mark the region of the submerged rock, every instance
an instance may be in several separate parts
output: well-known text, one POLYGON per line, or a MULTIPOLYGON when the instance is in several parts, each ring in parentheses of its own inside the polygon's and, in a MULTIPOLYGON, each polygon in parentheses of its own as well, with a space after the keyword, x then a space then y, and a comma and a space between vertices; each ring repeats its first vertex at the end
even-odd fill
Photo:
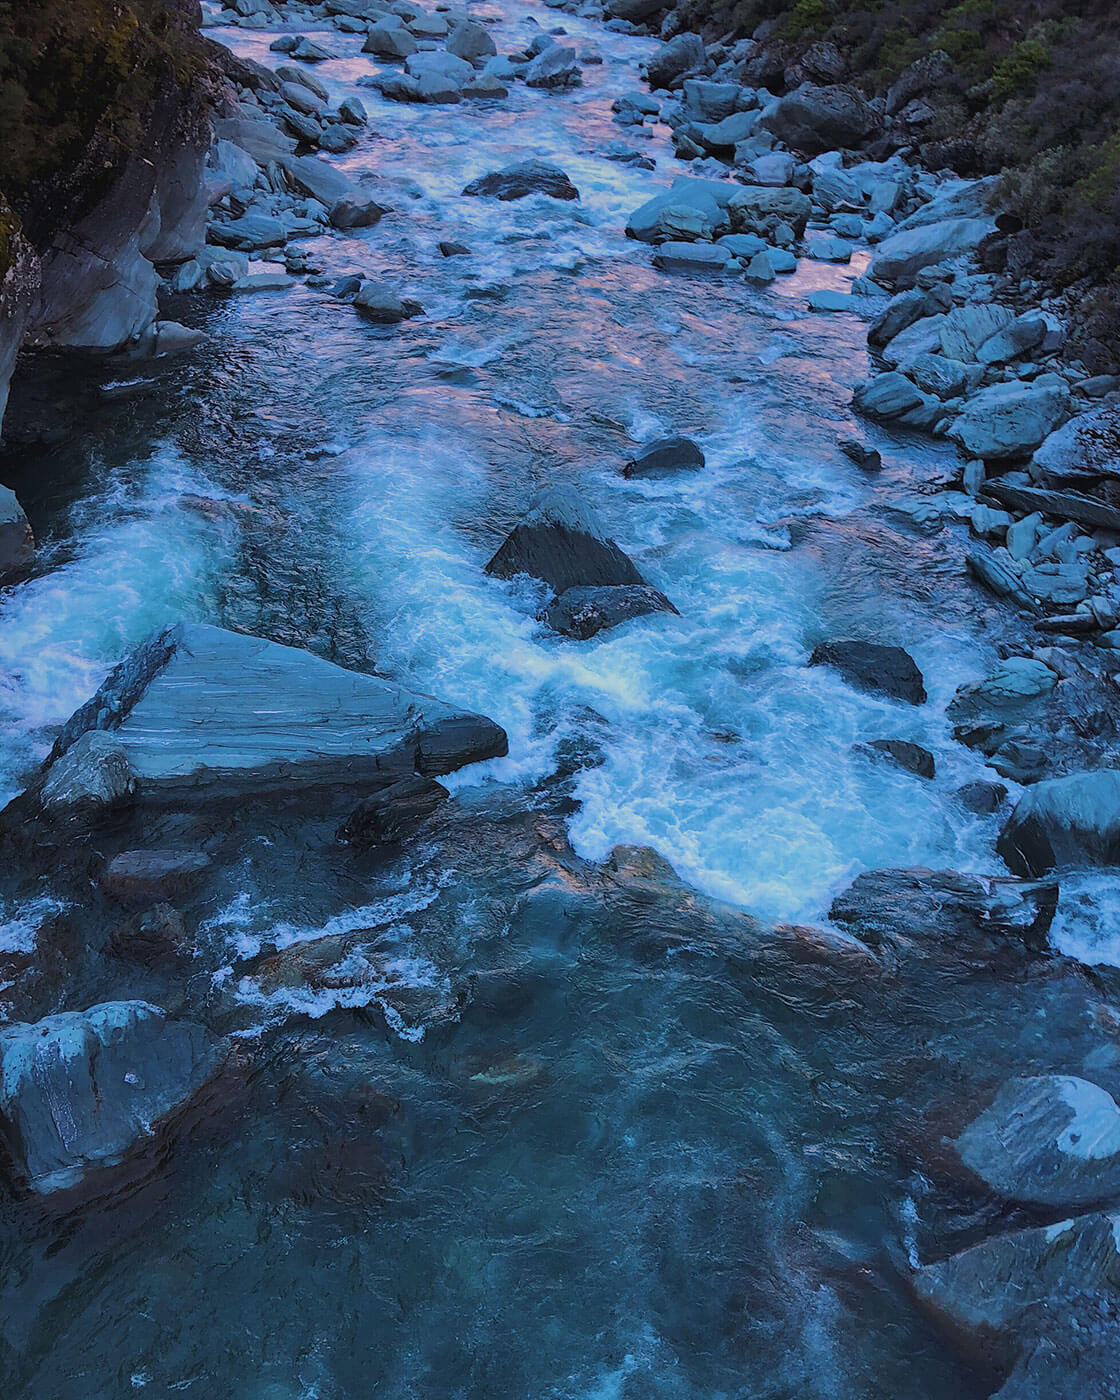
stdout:
POLYGON ((935 775, 935 760, 933 754, 921 746, 909 741, 893 739, 879 739, 864 742, 856 746, 861 750, 890 761, 909 772, 926 779, 932 779, 935 775))
POLYGON ((359 803, 338 832, 338 839, 358 848, 397 843, 415 831, 437 812, 450 797, 448 790, 430 777, 417 775, 401 779, 377 791, 359 803))
POLYGON ((211 867, 212 861, 203 851, 185 849, 127 851, 119 854, 110 861, 101 878, 102 890, 130 908, 140 909, 183 893, 199 881, 211 867))
POLYGON ((6 487, 0 485, 0 582, 28 568, 34 559, 34 539, 30 524, 14 493, 6 487))
POLYGON ((507 752, 506 733, 489 719, 457 709, 378 677, 348 671, 303 651, 203 624, 181 623, 159 632, 118 666, 95 696, 66 723, 38 782, 38 796, 48 811, 83 805, 95 808, 115 799, 203 801, 252 793, 286 792, 317 786, 352 786, 416 772, 436 775, 507 752), (97 776, 107 770, 112 783, 97 776))
POLYGON ((620 585, 609 587, 572 587, 561 592, 541 614, 541 619, 556 631, 579 640, 586 640, 600 632, 637 617, 660 611, 678 614, 678 610, 659 590, 647 585, 620 585))
POLYGON ((103 1003, 83 1012, 61 1013, 32 1024, 18 1023, 0 1030, 0 1123, 19 1186, 40 1195, 80 1185, 100 1168, 120 1165, 188 1104, 221 1063, 220 1047, 202 1026, 168 1019, 161 1009, 139 1000, 103 1003))
POLYGON ((1051 779, 1034 784, 1020 798, 1000 835, 996 850, 1014 873, 1038 876, 1060 866, 1079 867, 1120 864, 1120 770, 1100 770, 1051 779))
POLYGON ((955 1145, 962 1162, 993 1191, 1015 1202, 1061 1209, 1075 1209, 1108 1202, 1120 1197, 1120 1111, 1111 1095, 1100 1086, 1073 1076, 1050 1075, 1012 1080, 1000 1090, 992 1104, 963 1131, 955 1145))
POLYGON ((696 443, 686 437, 672 436, 648 443, 638 455, 627 462, 623 468, 623 475, 628 478, 653 475, 682 470, 702 469, 706 463, 704 453, 696 443))
POLYGON ((826 664, 839 671, 850 684, 863 691, 880 694, 915 705, 922 705, 927 699, 921 672, 910 656, 902 648, 852 639, 822 643, 815 648, 809 662, 811 666, 826 664))
POLYGON ((486 573, 506 579, 523 573, 544 580, 558 595, 573 587, 610 587, 645 584, 640 572, 613 539, 607 538, 573 492, 555 488, 539 495, 524 521, 516 526, 486 566, 486 573))
POLYGON ((579 192, 563 171, 558 168, 537 160, 528 160, 479 177, 469 183, 463 190, 464 195, 496 198, 501 201, 513 201, 535 194, 544 194, 560 200, 578 200, 579 192))

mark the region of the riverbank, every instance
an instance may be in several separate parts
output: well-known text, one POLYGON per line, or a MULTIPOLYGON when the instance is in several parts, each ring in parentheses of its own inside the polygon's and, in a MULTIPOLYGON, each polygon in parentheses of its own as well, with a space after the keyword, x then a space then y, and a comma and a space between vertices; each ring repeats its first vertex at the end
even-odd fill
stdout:
MULTIPOLYGON (((90 1053, 64 1089, 88 1132, 109 1039, 127 1044, 153 1137, 127 1127, 46 1168, 24 1138, 10 1144, 4 1363, 11 1392, 60 1397, 109 1374, 131 1389, 205 1381, 216 1395, 484 1394, 990 1394, 1107 1386, 1115 1283, 1098 1208, 1113 1198, 1111 1148, 1085 1168, 1062 1134, 1108 1123, 1119 1084, 1108 828, 1065 818, 1052 783, 1100 762, 1112 680, 1097 612, 1107 541, 1068 531, 1015 577, 1061 578, 1086 557, 1084 605, 1036 598, 1020 612, 969 578, 970 527, 1008 548, 1023 532, 973 492, 1014 478, 964 469, 950 438, 854 414, 870 329, 911 308, 864 283, 875 192, 898 178, 902 219, 943 191, 919 173, 763 150, 791 179, 753 191, 706 154, 693 183, 665 197, 686 153, 721 122, 757 125, 765 105, 717 72, 649 97, 636 71, 664 51, 586 17, 550 16, 518 7, 471 11, 498 53, 448 65, 442 15, 397 14, 391 42, 435 58, 412 69, 367 53, 362 16, 292 14, 214 30, 243 57, 300 75, 255 76, 217 118, 206 250, 178 264, 162 310, 199 338, 181 354, 53 382, 32 364, 12 392, 12 441, 42 553, 2 602, 6 732, 0 767, 9 794, 4 885, 10 1018, 90 1053), (1022 1076, 1032 1079, 1031 1129, 1003 1159, 990 1142, 1022 1076), (1040 1277, 1038 1293, 975 1326, 969 1288, 1000 1299, 1040 1277), (440 81, 485 90, 453 102, 413 102, 438 67, 440 81), (567 78, 555 88, 518 80, 541 57, 567 78), (1063 607, 1087 619, 1067 634, 1034 631, 1063 607)), ((946 321, 986 293, 965 265, 924 278, 946 321)))

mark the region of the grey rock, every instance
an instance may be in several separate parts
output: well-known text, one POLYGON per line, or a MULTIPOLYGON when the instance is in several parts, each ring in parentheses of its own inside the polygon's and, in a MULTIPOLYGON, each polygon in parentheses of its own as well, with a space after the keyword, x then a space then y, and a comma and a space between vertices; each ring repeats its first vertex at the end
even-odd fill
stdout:
POLYGON ((727 206, 735 232, 751 232, 773 242, 778 224, 787 224, 799 238, 803 233, 812 208, 810 200, 801 191, 790 188, 777 189, 750 185, 732 188, 727 206))
POLYGON ((976 361, 980 347, 1010 325, 1014 316, 1009 308, 995 302, 978 302, 952 308, 947 314, 943 334, 943 348, 946 354, 962 361, 976 361))
POLYGON ((469 183, 463 190, 464 195, 496 198, 501 201, 517 200, 533 194, 544 194, 560 200, 579 200, 578 191, 563 171, 558 168, 537 160, 528 160, 479 177, 469 183))
POLYGON ((654 266, 671 271, 711 271, 720 272, 726 270, 731 260, 731 255, 725 247, 717 244, 701 244, 686 242, 668 241, 659 245, 652 257, 654 266))
POLYGON ((1068 387, 1059 376, 1044 375, 1032 381, 1013 380, 991 385, 966 402, 964 409, 948 433, 969 455, 986 461, 1029 456, 1068 414, 1070 398, 1068 387))
POLYGON ((623 467, 623 476, 628 477, 657 475, 682 470, 693 470, 703 468, 705 464, 705 457, 699 446, 690 439, 679 436, 672 436, 649 443, 623 467))
POLYGON ((347 124, 355 126, 364 126, 368 124, 368 115, 364 106, 358 98, 349 95, 338 105, 338 114, 340 119, 347 124))
POLYGON ((936 769, 934 756, 923 747, 909 741, 890 739, 880 739, 863 742, 855 747, 859 749, 889 760, 899 767, 924 779, 934 779, 936 769))
POLYGON ((914 358, 906 360, 900 367, 903 373, 924 392, 932 394, 943 401, 960 397, 976 386, 979 377, 969 365, 937 353, 919 353, 914 358))
POLYGON ((249 293, 253 292, 286 290, 294 285, 293 279, 285 273, 265 272, 249 274, 233 283, 230 290, 235 293, 249 293))
POLYGON ((475 77, 474 67, 465 60, 445 51, 424 51, 407 58, 405 67, 408 74, 419 81, 428 78, 437 78, 458 88, 475 77))
POLYGON ((212 223, 208 226, 207 235, 210 241, 225 247, 248 252, 270 247, 280 246, 287 242, 289 236, 284 224, 281 220, 272 216, 256 213, 248 213, 240 218, 222 223, 212 223))
POLYGON ((719 233, 730 231, 731 221, 727 206, 739 187, 727 182, 678 178, 669 189, 654 196, 631 215, 626 226, 626 236, 645 242, 656 243, 668 240, 685 241, 692 239, 709 240, 719 233))
POLYGON ((325 105, 324 101, 302 84, 287 82, 281 85, 280 94, 288 104, 297 111, 310 115, 315 115, 321 112, 325 105))
POLYGON ((747 280, 757 285, 767 286, 776 279, 776 271, 771 250, 767 249, 754 254, 744 269, 744 274, 747 280))
POLYGON ((862 190, 854 180, 839 169, 826 169, 815 177, 813 185, 813 198, 827 213, 848 212, 862 212, 864 205, 862 190))
POLYGON ((35 544, 30 524, 14 493, 8 487, 0 486, 0 582, 26 570, 33 563, 35 544))
POLYGON ((855 688, 870 693, 883 695, 915 705, 922 705, 926 699, 922 674, 908 653, 898 647, 852 639, 821 643, 814 650, 809 662, 810 666, 827 665, 836 670, 855 688))
POLYGON ((788 152, 776 151, 754 158, 744 168, 743 173, 751 184, 768 188, 781 188, 791 184, 795 171, 795 161, 788 152))
POLYGON ((402 298, 385 283, 370 280, 363 282, 354 297, 352 303, 366 319, 376 324, 393 325, 422 314, 423 309, 416 301, 402 298))
POLYGON ((279 162, 282 169, 295 188, 314 199, 329 209, 340 200, 355 197, 355 188, 350 178, 335 166, 314 156, 286 156, 279 162))
POLYGON ((571 587, 560 593, 540 615, 553 630, 582 641, 634 618, 658 612, 677 614, 678 610, 660 591, 647 585, 619 585, 602 587, 571 587))
MULTIPOLYGON (((309 69, 292 65, 281 65, 276 71, 276 76, 284 83, 296 84, 308 90, 325 105, 329 99, 328 90, 321 80, 309 69)), ((283 87, 279 90, 283 93, 283 87)))
POLYGON ((359 228, 371 227, 377 223, 388 210, 371 198, 341 198, 330 207, 329 220, 332 226, 343 231, 359 228))
POLYGON ((994 221, 988 217, 959 217, 908 228, 901 228, 880 243, 868 271, 869 277, 886 286, 910 287, 923 269, 946 260, 974 252, 979 243, 994 230, 994 221))
POLYGON ((990 815, 996 812, 1007 798, 1008 790, 1004 785, 984 780, 976 780, 965 784, 957 790, 956 797, 965 809, 977 815, 990 815))
POLYGON ((896 294, 870 325, 868 333, 868 342, 876 347, 886 345, 911 325, 921 319, 948 312, 952 306, 952 292, 944 285, 929 291, 913 288, 896 294))
POLYGON ((107 865, 100 882, 105 893, 134 909, 141 909, 188 892, 212 866, 211 859, 204 852, 190 849, 164 849, 126 851, 115 856, 107 865))
POLYGON ((1032 785, 1022 796, 1000 834, 997 850, 1013 873, 1039 875, 1061 866, 1080 867, 1119 864, 1120 860, 1120 770, 1100 770, 1051 779, 1032 785))
POLYGON ((416 40, 403 26, 386 23, 376 23, 370 28, 363 46, 363 51, 385 59, 407 59, 420 50, 416 40))
POLYGON ((295 141, 281 133, 271 123, 247 118, 214 118, 214 129, 216 136, 245 151, 258 165, 263 166, 293 153, 296 145, 295 141))
POLYGON ((447 51, 474 65, 497 53, 496 44, 487 29, 483 25, 466 18, 458 20, 452 27, 446 45, 447 51))
POLYGON ((524 78, 527 87, 556 90, 578 85, 583 81, 575 50, 558 44, 553 44, 546 48, 533 59, 525 69, 524 78))
POLYGON ((977 350, 976 357, 982 364, 1002 364, 1037 350, 1043 353, 1049 353, 1059 348, 1064 338, 1061 326, 1053 315, 1042 310, 1032 309, 1018 316, 1002 329, 983 342, 977 350))
POLYGON ((853 395, 853 404, 856 409, 870 417, 886 421, 903 421, 921 427, 931 427, 943 410, 938 400, 920 390, 902 374, 896 371, 890 371, 857 385, 853 395))
MULTIPOLYGON (((347 671, 300 650, 201 624, 182 623, 158 633, 117 667, 95 696, 66 723, 41 776, 43 806, 57 805, 60 774, 72 773, 78 741, 102 731, 112 743, 111 761, 125 760, 132 797, 149 801, 210 801, 216 797, 360 784, 418 771, 437 775, 506 751, 506 737, 497 725, 381 678, 347 671)), ((89 782, 82 798, 95 804, 97 783, 89 782)), ((121 797, 124 784, 117 774, 110 794, 121 797)), ((78 786, 71 776, 66 793, 78 786)))
POLYGON ((1057 491, 1031 487, 1007 485, 997 480, 986 484, 985 491, 997 499, 1014 508, 1072 521, 1095 528, 1120 532, 1120 509, 1088 495, 1072 491, 1057 491))
POLYGON ((1120 1195, 1120 1110, 1107 1090, 1075 1076, 1047 1075, 1013 1080, 1001 1088, 991 1105, 963 1130, 955 1145, 962 1163, 992 1191, 1012 1201, 1064 1210, 1075 1210, 1112 1201, 1120 1195))
POLYGON ((360 849, 398 843, 412 835, 440 811, 450 796, 447 789, 430 777, 415 775, 398 780, 380 789, 359 803, 338 832, 338 839, 353 847, 360 849))
POLYGON ((0 1121, 19 1186, 41 1196, 82 1185, 95 1185, 97 1170, 122 1164, 184 1109, 221 1064, 220 1047, 200 1025, 168 1019, 162 1010, 140 1000, 103 1003, 82 1012, 61 1013, 34 1023, 14 1023, 0 1031, 0 1121))
POLYGON ((806 83, 764 109, 760 124, 789 147, 810 156, 842 148, 858 147, 881 128, 881 118, 856 89, 840 85, 817 87, 806 83))
POLYGON ((1049 436, 1034 453, 1033 467, 1047 482, 1059 484, 1084 478, 1103 477, 1120 480, 1120 402, 1110 401, 1075 417, 1049 436))
POLYGON ((922 317, 908 326, 883 347, 881 354, 884 361, 892 367, 920 355, 934 355, 941 349, 941 335, 946 318, 940 314, 922 317))
POLYGON ((525 520, 516 526, 485 567, 488 574, 507 579, 523 573, 544 580, 558 595, 573 587, 608 587, 645 584, 640 572, 612 538, 607 537, 572 492, 557 489, 542 493, 534 502, 525 520))
POLYGON ((685 33, 678 35, 663 46, 647 64, 647 78, 651 89, 671 89, 681 85, 684 78, 702 69, 706 61, 706 52, 703 40, 697 34, 685 33))

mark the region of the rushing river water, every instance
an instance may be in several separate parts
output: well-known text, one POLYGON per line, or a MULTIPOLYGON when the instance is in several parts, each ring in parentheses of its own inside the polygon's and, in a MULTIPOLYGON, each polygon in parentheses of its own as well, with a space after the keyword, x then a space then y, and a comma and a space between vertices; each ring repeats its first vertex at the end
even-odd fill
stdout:
MULTIPOLYGON (((168 300, 167 314, 207 330, 197 352, 137 373, 149 382, 86 398, 73 430, 8 474, 48 543, 38 574, 0 602, 0 788, 14 795, 60 723, 150 630, 184 615, 267 634, 490 714, 509 731, 510 756, 456 776, 465 846, 495 811, 530 810, 559 765, 568 764, 567 835, 579 855, 598 862, 619 842, 655 847, 693 887, 768 920, 823 921, 833 895, 863 869, 907 865, 993 870, 993 820, 966 815, 952 793, 983 772, 977 756, 950 741, 944 703, 994 656, 984 604, 962 577, 960 532, 923 533, 890 507, 952 469, 944 446, 870 430, 886 468, 868 479, 837 450, 867 358, 861 320, 806 312, 808 292, 858 273, 808 261, 769 290, 653 271, 647 248, 623 238, 626 215, 680 173, 665 136, 616 126, 609 109, 652 46, 564 16, 563 26, 605 59, 562 97, 514 86, 502 105, 400 106, 354 83, 372 67, 353 36, 320 35, 344 57, 317 67, 333 98, 360 95, 372 122, 343 164, 394 209, 374 230, 309 245, 326 272, 377 275, 424 304, 424 318, 379 331, 323 290, 168 300), (573 483, 682 616, 647 618, 583 644, 551 635, 535 619, 541 594, 485 576, 484 563, 538 488, 573 483), (807 659, 817 641, 850 634, 904 644, 923 669, 932 702, 918 711, 857 693, 807 659), (579 203, 463 199, 466 181, 528 155, 562 166, 581 192, 579 203), (626 482, 618 472, 638 441, 673 429, 698 438, 709 466, 684 480, 626 482), (932 783, 853 753, 856 740, 910 738, 936 753, 932 783), (654 173, 604 158, 620 139, 656 157, 654 173), (466 242, 471 257, 441 258, 440 239, 466 242)), ((522 888, 516 850, 460 879, 421 857, 374 875, 307 881, 264 829, 224 867, 222 896, 193 911, 199 941, 227 965, 216 985, 238 986, 238 957, 375 928, 387 977, 442 996, 485 945, 525 994, 444 1036, 416 1020, 330 1017, 328 1008, 380 1006, 377 993, 244 992, 240 1036, 305 1012, 268 1043, 221 1132, 202 1135, 122 1224, 112 1210, 51 1244, 22 1224, 3 1245, 9 1373, 33 1400, 176 1394, 225 1400, 348 1400, 352 1397, 682 1398, 983 1395, 867 1260, 911 1248, 911 1188, 875 1137, 898 1085, 862 1060, 851 1012, 803 1014, 698 967, 647 961, 602 930, 577 962, 494 917, 501 886, 522 888), (801 1260, 810 1219, 866 1290, 856 1301, 801 1260)), ((507 0, 471 12, 495 18, 501 50, 519 48, 557 16, 507 0)), ((166 988, 91 970, 88 994, 169 996, 166 988)), ((217 30, 217 38, 264 62, 273 33, 217 30)), ((900 1061, 921 1053, 900 1028, 878 1050, 900 1061)), ((947 1009, 990 1031, 1005 1008, 947 1009)), ((308 861, 319 860, 330 833, 308 826, 308 861)), ((13 908, 8 940, 27 935, 13 908)))

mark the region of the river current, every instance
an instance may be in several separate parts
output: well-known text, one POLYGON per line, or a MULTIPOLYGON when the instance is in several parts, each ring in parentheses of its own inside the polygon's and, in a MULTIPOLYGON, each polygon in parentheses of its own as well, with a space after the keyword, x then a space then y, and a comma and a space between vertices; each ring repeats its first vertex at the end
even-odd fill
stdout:
MULTIPOLYGON (((808 261, 770 288, 654 271, 649 248, 624 238, 626 216, 680 173, 663 127, 623 129, 610 116, 653 44, 513 0, 474 6, 506 52, 558 24, 604 62, 584 65, 584 86, 558 96, 515 85, 502 105, 400 106, 355 83, 374 69, 358 38, 301 28, 343 56, 316 68, 332 97, 360 96, 371 124, 341 164, 393 210, 375 229, 307 244, 328 275, 376 275, 424 305, 424 317, 382 331, 324 290, 168 299, 164 312, 208 333, 190 356, 71 384, 69 429, 21 455, 9 477, 45 543, 36 575, 0 600, 0 792, 15 795, 61 723, 152 629, 184 616, 269 635, 490 715, 509 731, 510 754, 449 780, 466 818, 522 808, 567 764, 566 834, 579 856, 599 862, 619 843, 654 847, 694 888, 766 920, 822 923, 834 894, 865 869, 914 865, 995 871, 994 820, 965 813, 953 792, 985 772, 980 757, 950 740, 945 703, 993 662, 999 617, 964 578, 962 529, 922 530, 905 507, 953 475, 949 448, 854 422, 850 390, 868 372, 864 321, 806 310, 812 289, 846 286, 861 270, 808 261), (577 644, 534 620, 544 598, 530 583, 487 578, 484 563, 542 486, 572 484, 677 609, 577 644), (919 710, 860 694, 808 658, 818 641, 849 634, 905 645, 923 669, 931 702, 919 710), (464 199, 469 179, 531 155, 565 169, 580 201, 464 199), (673 430, 697 438, 709 465, 686 478, 628 482, 618 470, 640 442, 673 430), (870 760, 852 745, 876 737, 915 740, 937 757, 933 782, 870 760), (884 454, 881 474, 862 475, 836 445, 857 430, 884 454), (618 141, 656 158, 652 172, 605 158, 618 141), (439 240, 465 242, 471 256, 442 258, 439 240)), ((945 1396, 987 1392, 957 1367, 900 1294, 868 1276, 860 1306, 798 1262, 800 1222, 814 1217, 851 1277, 887 1238, 905 1259, 915 1185, 878 1159, 870 1125, 895 1090, 844 1061, 851 1025, 785 1026, 784 1012, 692 966, 671 973, 602 940, 563 976, 510 929, 508 956, 537 990, 503 1020, 445 1042, 415 1019, 350 1020, 379 990, 243 993, 242 1038, 298 1012, 251 1075, 234 1124, 184 1155, 142 1222, 105 1220, 51 1246, 19 1230, 3 1243, 10 1373, 34 1400, 150 1395, 263 1400, 496 1396, 595 1400, 945 1396)), ((484 925, 497 863, 464 888, 418 857, 376 877, 309 888, 269 858, 265 833, 230 869, 222 897, 193 912, 199 941, 222 950, 224 986, 237 986, 240 957, 359 929, 380 928, 387 979, 445 992, 484 925), (444 901, 439 938, 416 933, 413 916, 444 901)), ((275 31, 210 30, 211 36, 264 63, 275 31)), ((12 896, 4 939, 21 939, 45 888, 12 896)))

